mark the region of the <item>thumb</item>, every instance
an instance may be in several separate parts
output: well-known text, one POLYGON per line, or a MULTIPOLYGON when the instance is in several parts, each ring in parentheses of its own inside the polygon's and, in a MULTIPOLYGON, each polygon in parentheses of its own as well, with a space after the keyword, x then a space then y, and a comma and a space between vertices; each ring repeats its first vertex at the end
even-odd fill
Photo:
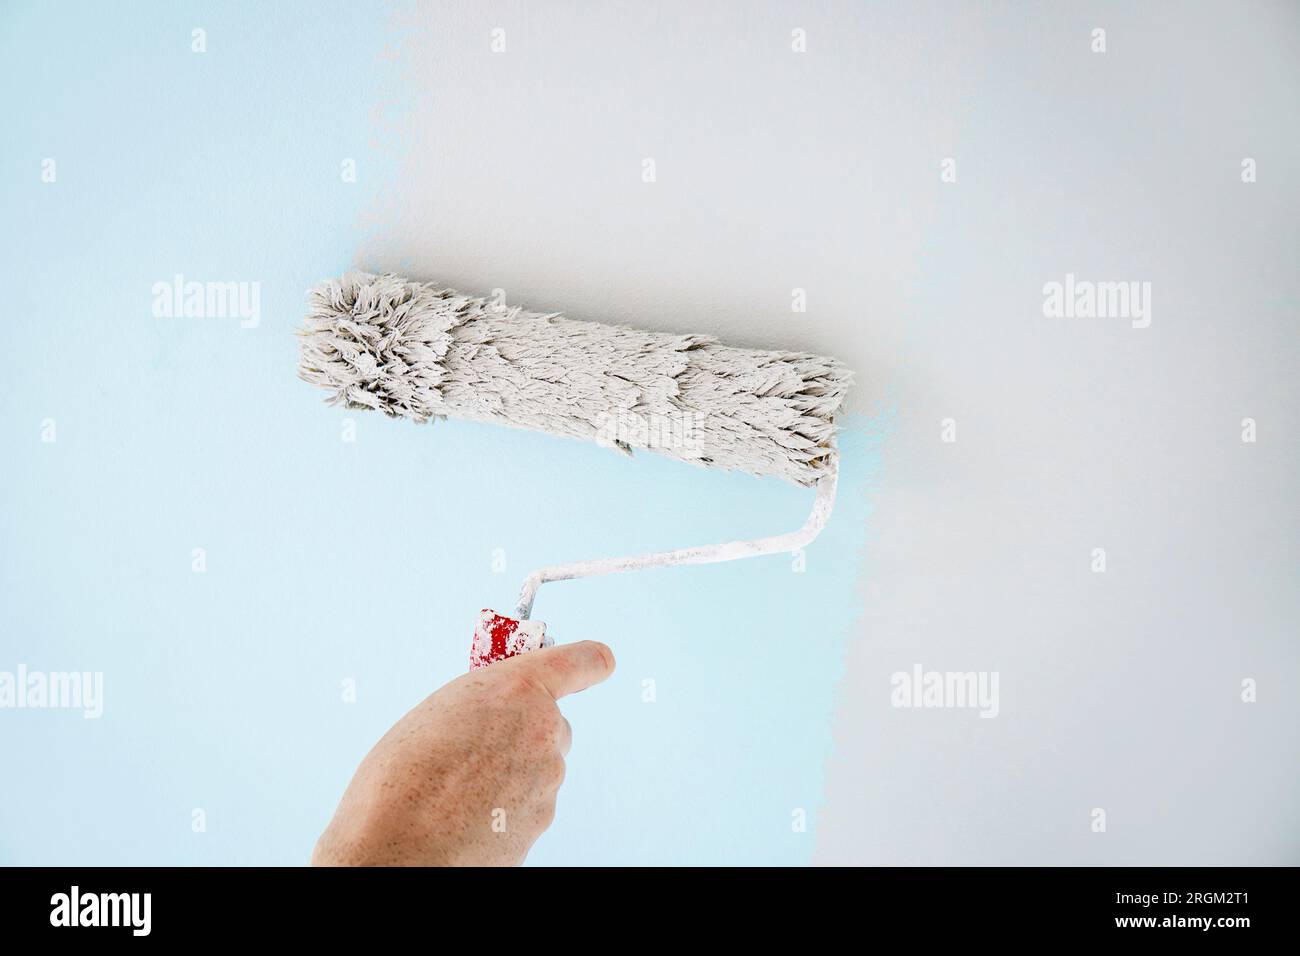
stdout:
POLYGON ((615 660, 611 649, 603 643, 589 640, 538 649, 503 663, 513 663, 539 683, 556 699, 578 692, 607 679, 615 670, 615 660))

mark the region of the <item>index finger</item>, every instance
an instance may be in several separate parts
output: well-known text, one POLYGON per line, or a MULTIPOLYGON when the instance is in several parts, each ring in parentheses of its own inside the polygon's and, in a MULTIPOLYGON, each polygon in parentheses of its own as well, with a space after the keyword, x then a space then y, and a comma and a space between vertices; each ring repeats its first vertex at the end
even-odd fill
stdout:
POLYGON ((520 666, 531 670, 533 677, 556 699, 581 691, 608 678, 616 668, 612 650, 603 643, 589 640, 539 649, 516 658, 520 666))

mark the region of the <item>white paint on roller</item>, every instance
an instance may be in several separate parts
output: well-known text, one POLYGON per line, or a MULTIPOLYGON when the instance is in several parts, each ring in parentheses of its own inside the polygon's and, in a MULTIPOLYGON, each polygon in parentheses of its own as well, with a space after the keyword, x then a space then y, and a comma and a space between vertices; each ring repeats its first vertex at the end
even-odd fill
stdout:
POLYGON ((442 417, 472 419, 616 445, 626 451, 641 448, 700 465, 772 476, 810 487, 831 469, 835 416, 852 376, 839 361, 807 353, 730 348, 705 335, 648 332, 518 309, 503 309, 432 283, 416 283, 394 275, 355 272, 319 284, 309 295, 310 308, 301 334, 300 378, 331 391, 330 403, 370 408, 422 422, 442 417))

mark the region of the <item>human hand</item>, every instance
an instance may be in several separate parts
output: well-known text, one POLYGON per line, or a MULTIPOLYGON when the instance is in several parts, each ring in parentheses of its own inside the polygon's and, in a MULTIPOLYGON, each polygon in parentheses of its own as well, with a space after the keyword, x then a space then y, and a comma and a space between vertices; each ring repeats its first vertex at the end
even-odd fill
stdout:
POLYGON ((517 865, 554 818, 556 795, 564 776, 564 758, 571 744, 571 729, 555 701, 604 680, 615 670, 612 650, 599 642, 587 641, 539 649, 465 674, 440 688, 404 716, 364 758, 313 853, 312 865, 517 865))

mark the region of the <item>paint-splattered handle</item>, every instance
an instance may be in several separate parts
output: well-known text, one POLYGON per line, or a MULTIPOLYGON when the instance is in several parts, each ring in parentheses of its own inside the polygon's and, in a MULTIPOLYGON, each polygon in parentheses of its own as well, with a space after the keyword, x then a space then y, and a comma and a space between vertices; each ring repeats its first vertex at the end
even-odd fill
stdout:
POLYGON ((490 609, 482 609, 474 633, 470 657, 470 669, 473 670, 542 647, 552 646, 553 642, 546 634, 546 624, 535 620, 519 620, 502 615, 490 609))

